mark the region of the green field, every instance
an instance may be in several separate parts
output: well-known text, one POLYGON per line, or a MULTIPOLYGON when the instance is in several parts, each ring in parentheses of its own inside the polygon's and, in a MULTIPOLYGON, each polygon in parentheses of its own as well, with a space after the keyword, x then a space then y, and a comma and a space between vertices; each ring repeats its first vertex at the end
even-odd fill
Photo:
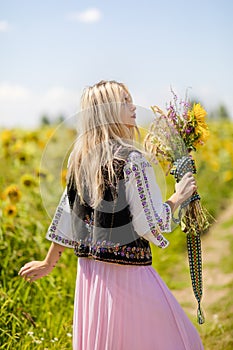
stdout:
MULTIPOLYGON (((50 244, 45 238, 46 231, 65 184, 66 163, 75 136, 74 131, 64 127, 57 128, 49 126, 32 131, 20 130, 0 130, 0 238, 1 261, 0 294, 1 302, 0 325, 0 349, 20 350, 33 349, 71 349, 73 301, 77 260, 70 248, 66 250, 57 266, 49 276, 32 284, 26 282, 17 275, 20 267, 30 260, 40 260, 44 257, 50 244)), ((208 234, 203 239, 203 250, 204 270, 208 272, 204 282, 204 292, 203 307, 206 311, 206 323, 198 327, 194 316, 196 305, 190 286, 184 235, 179 229, 169 235, 170 245, 167 250, 160 250, 153 247, 153 265, 177 297, 200 333, 206 350, 233 350, 233 308, 232 304, 233 268, 232 250, 233 246, 232 218, 233 206, 233 148, 232 144, 233 134, 233 124, 229 122, 211 122, 210 126, 211 136, 208 142, 195 156, 198 173, 197 177, 198 189, 205 207, 216 220, 208 234)), ((173 178, 167 176, 167 194, 172 192, 174 187, 173 178)))

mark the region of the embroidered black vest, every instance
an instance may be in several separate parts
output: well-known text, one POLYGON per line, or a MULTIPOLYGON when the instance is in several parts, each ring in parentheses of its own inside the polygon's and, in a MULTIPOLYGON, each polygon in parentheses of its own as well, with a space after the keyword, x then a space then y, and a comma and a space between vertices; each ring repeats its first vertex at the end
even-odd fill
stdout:
POLYGON ((107 173, 103 170, 105 182, 105 188, 103 198, 98 207, 94 210, 88 203, 88 194, 85 198, 85 204, 80 203, 80 199, 76 190, 75 181, 71 175, 67 187, 67 192, 71 209, 72 224, 72 228, 75 239, 75 254, 79 257, 90 257, 95 259, 119 264, 142 265, 151 265, 152 261, 151 249, 148 241, 136 233, 132 224, 132 217, 126 199, 124 174, 123 169, 125 161, 113 159, 113 165, 116 176, 113 184, 110 184, 107 179, 107 173))

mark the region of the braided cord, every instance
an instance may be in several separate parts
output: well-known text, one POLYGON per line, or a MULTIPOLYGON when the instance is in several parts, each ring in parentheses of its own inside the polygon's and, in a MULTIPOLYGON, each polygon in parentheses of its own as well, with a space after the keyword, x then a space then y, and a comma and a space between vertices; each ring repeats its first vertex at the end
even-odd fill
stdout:
MULTIPOLYGON (((176 224, 180 224, 183 220, 181 227, 182 231, 186 232, 187 247, 188 253, 189 267, 193 291, 198 304, 197 316, 197 320, 199 324, 203 324, 205 320, 201 307, 202 289, 202 256, 201 243, 200 232, 198 223, 196 215, 199 212, 194 210, 195 206, 199 203, 200 197, 196 191, 193 195, 181 204, 178 214, 178 218, 171 217, 176 224), (182 212, 186 207, 186 214, 182 220, 182 212)), ((184 175, 188 172, 196 173, 196 169, 194 161, 190 156, 183 156, 182 158, 178 159, 174 162, 173 166, 170 172, 175 178, 178 183, 184 175)))
POLYGON ((187 244, 188 256, 190 273, 192 284, 193 291, 196 299, 198 303, 197 318, 197 320, 199 324, 203 324, 205 321, 204 315, 201 308, 202 288, 202 258, 201 243, 200 234, 198 233, 197 235, 189 234, 187 234, 187 244))

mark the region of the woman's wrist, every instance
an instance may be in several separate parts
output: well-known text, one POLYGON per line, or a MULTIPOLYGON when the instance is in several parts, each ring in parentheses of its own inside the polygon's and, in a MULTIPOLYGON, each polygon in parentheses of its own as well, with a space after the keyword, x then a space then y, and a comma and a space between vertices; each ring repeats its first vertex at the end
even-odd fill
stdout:
POLYGON ((46 257, 45 256, 44 263, 46 264, 50 267, 55 267, 62 254, 63 250, 64 252, 65 247, 53 242, 51 245, 46 257))
POLYGON ((182 204, 182 201, 179 194, 176 191, 166 202, 170 207, 171 208, 171 212, 174 213, 178 207, 182 204))

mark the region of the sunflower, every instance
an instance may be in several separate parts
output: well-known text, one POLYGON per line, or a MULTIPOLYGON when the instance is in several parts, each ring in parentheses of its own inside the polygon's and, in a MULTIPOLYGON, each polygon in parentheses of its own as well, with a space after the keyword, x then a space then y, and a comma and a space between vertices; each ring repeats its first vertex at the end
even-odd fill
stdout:
POLYGON ((35 177, 31 176, 33 175, 28 174, 24 174, 21 178, 20 180, 22 184, 26 187, 32 187, 36 185, 37 183, 35 177))
POLYGON ((208 138, 210 133, 209 132, 208 128, 206 124, 205 125, 201 124, 203 125, 198 125, 196 128, 196 135, 198 135, 198 139, 196 140, 195 144, 204 144, 207 140, 208 138))
POLYGON ((194 134, 195 132, 195 140, 194 145, 196 146, 199 144, 204 144, 208 138, 209 136, 209 132, 208 127, 205 120, 207 113, 200 103, 194 103, 192 108, 188 113, 189 119, 194 123, 195 127, 194 134))
POLYGON ((61 182, 63 187, 67 186, 66 185, 67 179, 67 169, 63 169, 61 172, 61 182))
POLYGON ((9 217, 13 217, 16 216, 17 212, 16 206, 12 204, 10 204, 5 207, 3 212, 5 216, 9 217))
POLYGON ((198 124, 199 123, 205 122, 205 118, 207 114, 207 113, 203 107, 202 107, 200 103, 194 103, 191 111, 189 112, 193 114, 198 124))
POLYGON ((13 184, 9 186, 4 190, 3 194, 3 198, 7 198, 8 197, 11 203, 17 203, 20 199, 22 195, 21 192, 16 185, 13 184))
POLYGON ((5 146, 9 146, 9 145, 13 140, 14 142, 14 135, 12 131, 13 130, 10 130, 6 129, 5 131, 4 129, 0 135, 0 138, 2 142, 2 145, 5 146))

